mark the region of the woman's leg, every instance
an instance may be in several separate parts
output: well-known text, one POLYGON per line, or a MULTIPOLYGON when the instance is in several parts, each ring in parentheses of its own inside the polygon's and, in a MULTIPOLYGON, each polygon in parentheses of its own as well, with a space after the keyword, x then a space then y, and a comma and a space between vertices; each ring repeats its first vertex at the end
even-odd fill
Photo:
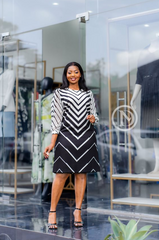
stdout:
MULTIPOLYGON (((57 173, 55 177, 52 185, 51 200, 51 204, 50 211, 56 211, 56 208, 62 192, 63 190, 63 188, 67 178, 68 178, 69 174, 65 174, 65 173, 63 174, 57 173)), ((50 213, 49 216, 48 222, 51 223, 56 223, 56 213, 50 213)))
MULTIPOLYGON (((85 173, 84 174, 80 173, 82 174, 75 174, 75 196, 76 208, 81 209, 82 204, 85 192, 86 186, 87 177, 85 173)), ((76 209, 75 210, 74 212, 75 222, 82 222, 81 213, 81 211, 76 209)), ((82 226, 82 224, 78 224, 78 226, 82 226)))

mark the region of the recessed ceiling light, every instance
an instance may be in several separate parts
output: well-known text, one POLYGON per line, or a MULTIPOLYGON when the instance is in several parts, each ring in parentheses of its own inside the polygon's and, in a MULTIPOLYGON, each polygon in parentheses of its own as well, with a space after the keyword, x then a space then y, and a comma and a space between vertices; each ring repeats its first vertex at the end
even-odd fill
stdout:
POLYGON ((143 25, 146 27, 149 27, 149 25, 147 24, 143 25))
POLYGON ((59 5, 59 3, 52 3, 52 5, 59 5))

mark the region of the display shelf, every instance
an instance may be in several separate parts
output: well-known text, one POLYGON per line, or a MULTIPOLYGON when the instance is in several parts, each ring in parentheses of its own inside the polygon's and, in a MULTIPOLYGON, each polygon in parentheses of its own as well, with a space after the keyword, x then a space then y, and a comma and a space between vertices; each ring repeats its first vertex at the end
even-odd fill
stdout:
POLYGON ((125 198, 120 198, 114 199, 112 200, 113 204, 131 205, 136 205, 134 206, 138 205, 142 206, 155 207, 159 207, 159 203, 158 199, 143 198, 135 197, 129 197, 125 198))
MULTIPOLYGON (((27 182, 23 181, 25 182, 21 181, 17 181, 17 186, 22 187, 24 187, 33 186, 33 182, 32 184, 30 180, 30 183, 29 181, 27 182)), ((4 187, 9 187, 7 186, 11 187, 14 187, 14 183, 8 184, 10 183, 4 183, 4 187)))
MULTIPOLYGON (((15 188, 13 187, 0 187, 0 193, 15 194, 15 188)), ((21 194, 34 192, 34 190, 33 189, 23 188, 17 188, 16 191, 17 189, 17 194, 21 194)))
MULTIPOLYGON (((15 174, 15 169, 0 169, 0 173, 9 174, 15 174)), ((17 174, 26 174, 31 173, 31 170, 23 169, 17 169, 17 174)))
MULTIPOLYGON (((21 201, 16 200, 16 201, 12 199, 6 200, 7 199, 3 199, 3 197, 0 197, 0 205, 3 206, 1 205, 10 206, 14 206, 15 208, 21 206, 25 206, 29 204, 21 201)), ((0 222, 2 219, 3 218, 0 218, 0 222)))
POLYGON ((123 174, 114 174, 112 175, 112 179, 125 180, 135 180, 150 181, 159 181, 159 176, 157 176, 146 174, 136 174, 127 173, 123 174))
POLYGON ((18 166, 18 169, 27 169, 30 170, 28 169, 32 170, 32 166, 18 166))

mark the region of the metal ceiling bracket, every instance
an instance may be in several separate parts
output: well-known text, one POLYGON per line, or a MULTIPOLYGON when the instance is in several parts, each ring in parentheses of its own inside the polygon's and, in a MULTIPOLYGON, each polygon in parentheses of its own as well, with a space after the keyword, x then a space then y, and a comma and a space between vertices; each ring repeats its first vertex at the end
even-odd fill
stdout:
POLYGON ((8 40, 10 37, 10 33, 8 32, 4 32, 6 33, 1 33, 0 36, 1 34, 0 39, 0 41, 3 41, 4 39, 8 40))
POLYGON ((83 12, 85 13, 81 13, 76 15, 76 19, 79 19, 79 22, 86 23, 86 21, 88 21, 90 17, 90 13, 88 12, 83 12))

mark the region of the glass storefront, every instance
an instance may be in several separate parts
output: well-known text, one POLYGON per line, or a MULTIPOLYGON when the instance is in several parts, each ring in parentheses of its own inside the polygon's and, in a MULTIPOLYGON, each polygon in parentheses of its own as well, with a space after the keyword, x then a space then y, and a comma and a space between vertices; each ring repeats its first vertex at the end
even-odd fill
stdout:
POLYGON ((154 214, 158 215, 158 149, 158 91, 157 82, 158 72, 154 68, 158 63, 158 46, 159 41, 158 36, 158 1, 150 1, 143 4, 138 4, 131 7, 126 7, 108 12, 92 15, 90 20, 87 25, 86 38, 86 45, 87 71, 91 68, 99 71, 101 76, 100 91, 101 95, 99 108, 100 114, 100 122, 97 127, 97 140, 101 169, 101 174, 89 174, 88 179, 88 199, 90 211, 96 208, 130 212, 133 213, 154 214), (134 117, 134 127, 130 130, 131 117, 134 117), (127 106, 132 106, 133 116, 128 110, 127 106))
POLYGON ((32 147, 33 139, 32 134, 33 124, 32 118, 33 114, 32 107, 32 103, 31 99, 33 94, 33 101, 36 97, 36 95, 39 90, 39 84, 37 80, 37 47, 34 43, 17 39, 8 39, 4 38, 1 42, 1 80, 0 84, 1 94, 1 128, 0 132, 1 142, 1 172, 2 180, 1 178, 2 185, 0 191, 5 194, 13 194, 15 199, 17 198, 17 194, 22 195, 27 193, 34 192, 33 185, 30 181, 30 177, 32 161, 32 147))
MULTIPOLYGON (((2 196, 11 194, 15 199, 27 201, 34 198, 36 193, 42 195, 42 187, 46 186, 50 187, 54 174, 44 177, 52 162, 45 162, 41 154, 48 139, 47 135, 49 130, 42 128, 42 124, 48 123, 50 118, 48 113, 42 115, 43 101, 45 92, 41 85, 43 77, 51 77, 54 81, 54 89, 60 86, 63 68, 69 61, 75 61, 81 64, 86 74, 87 85, 93 92, 100 121, 95 127, 97 134, 97 143, 101 168, 101 173, 92 173, 88 175, 87 194, 87 204, 88 210, 98 209, 122 211, 158 215, 159 154, 158 149, 159 145, 158 88, 158 70, 159 32, 158 28, 159 18, 159 2, 155 0, 145 1, 141 0, 129 1, 102 1, 97 0, 75 1, 62 1, 53 2, 33 1, 30 5, 25 1, 6 1, 0 0, 0 24, 0 33, 10 32, 11 38, 4 37, 0 43, 0 95, 1 108, 0 115, 1 119, 0 140, 0 189, 2 196), (127 106, 132 106, 138 116, 136 124, 130 131, 129 122, 133 119, 132 111, 127 113, 127 106), (90 20, 83 23, 76 19, 76 14, 87 11, 90 13, 90 20), (6 74, 10 74, 9 92, 6 84, 6 74), (4 99, 8 94, 8 103, 4 99), (12 107, 7 109, 9 103, 12 107), (119 111, 113 113, 118 107, 119 111)), ((66 183, 66 189, 73 188, 72 178, 66 183)))
MULTIPOLYGON (((43 29, 21 34, 17 34, 12 38, 5 37, 1 43, 1 108, 2 106, 1 117, 1 187, 2 199, 10 195, 16 199, 23 201, 36 201, 40 202, 44 193, 51 192, 51 187, 54 176, 52 172, 53 162, 53 152, 50 154, 49 161, 45 160, 43 156, 43 152, 45 148, 51 142, 51 133, 50 129, 51 123, 51 116, 50 114, 51 108, 50 104, 52 97, 51 91, 60 86, 62 81, 61 77, 65 64, 73 60, 81 63, 84 70, 86 69, 85 52, 85 24, 81 23, 77 20, 73 20, 67 22, 42 28, 43 29), (51 86, 49 82, 54 80, 53 87, 47 88, 45 85, 51 86), (45 83, 41 80, 46 77, 50 77, 50 79, 45 79, 45 83), (12 108, 11 110, 7 104, 11 104, 12 108), (10 74, 12 77, 9 83, 10 74), (10 95, 6 96, 5 92, 10 95)), ((65 189, 74 189, 71 176, 66 184, 65 189)))

